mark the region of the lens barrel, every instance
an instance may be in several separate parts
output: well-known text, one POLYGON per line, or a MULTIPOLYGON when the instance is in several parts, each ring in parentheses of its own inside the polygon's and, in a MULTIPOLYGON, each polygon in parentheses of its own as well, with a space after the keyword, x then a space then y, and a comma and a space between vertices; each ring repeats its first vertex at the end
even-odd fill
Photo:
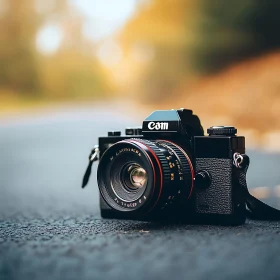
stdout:
POLYGON ((134 139, 129 139, 118 142, 106 150, 101 159, 98 168, 97 176, 99 189, 102 196, 109 206, 118 211, 129 213, 132 215, 149 213, 152 210, 162 210, 171 206, 178 200, 186 200, 191 196, 194 180, 194 171, 191 160, 187 152, 177 144, 166 140, 159 140, 153 141, 138 138, 134 139))

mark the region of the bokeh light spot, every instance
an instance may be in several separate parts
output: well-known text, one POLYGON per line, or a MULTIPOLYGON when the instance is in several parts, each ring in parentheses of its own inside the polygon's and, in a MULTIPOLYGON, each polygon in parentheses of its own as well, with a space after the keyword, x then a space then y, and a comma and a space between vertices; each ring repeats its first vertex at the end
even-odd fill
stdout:
POLYGON ((105 66, 110 67, 111 67, 117 64, 122 60, 123 54, 121 47, 113 40, 108 40, 103 43, 100 46, 98 50, 97 55, 100 60, 105 66))
POLYGON ((0 16, 5 14, 7 12, 9 8, 9 4, 8 0, 0 0, 0 16))
POLYGON ((122 0, 118 1, 106 0, 70 0, 70 3, 78 9, 86 18, 86 23, 83 29, 84 35, 88 38, 97 41, 105 38, 111 35, 121 28, 127 21, 127 20, 133 16, 136 6, 137 0, 122 0))
POLYGON ((59 25, 53 24, 47 24, 40 30, 37 36, 36 40, 36 44, 37 48, 41 53, 46 54, 51 54, 57 51, 62 41, 63 37, 63 32, 59 25))

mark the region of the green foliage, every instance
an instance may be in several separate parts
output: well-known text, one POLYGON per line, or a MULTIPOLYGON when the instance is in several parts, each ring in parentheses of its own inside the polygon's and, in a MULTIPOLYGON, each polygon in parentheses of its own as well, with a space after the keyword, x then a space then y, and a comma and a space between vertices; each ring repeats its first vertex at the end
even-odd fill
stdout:
POLYGON ((280 1, 234 0, 200 0, 200 15, 197 19, 196 29, 197 35, 191 50, 192 56, 192 61, 195 69, 202 73, 216 71, 235 61, 254 56, 273 49, 280 47, 280 38, 278 34, 280 26, 280 19, 279 15, 280 9, 280 1))

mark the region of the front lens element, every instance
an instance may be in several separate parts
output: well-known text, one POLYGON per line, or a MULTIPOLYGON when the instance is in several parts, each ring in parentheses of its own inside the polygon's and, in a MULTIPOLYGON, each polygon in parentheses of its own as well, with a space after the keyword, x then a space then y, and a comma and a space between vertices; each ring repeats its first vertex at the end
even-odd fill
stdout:
POLYGON ((140 167, 134 167, 130 166, 129 168, 130 176, 130 181, 134 188, 135 186, 136 190, 137 188, 141 188, 146 185, 147 179, 147 175, 146 170, 140 167))

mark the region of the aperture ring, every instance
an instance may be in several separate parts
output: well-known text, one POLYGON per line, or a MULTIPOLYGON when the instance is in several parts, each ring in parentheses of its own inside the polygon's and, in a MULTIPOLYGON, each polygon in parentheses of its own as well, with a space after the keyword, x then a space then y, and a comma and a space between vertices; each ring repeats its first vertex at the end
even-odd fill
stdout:
POLYGON ((188 198, 190 197, 193 189, 194 181, 194 171, 193 166, 191 160, 186 152, 176 144, 168 140, 158 140, 157 143, 162 143, 166 145, 171 148, 174 152, 182 167, 182 171, 184 180, 186 182, 185 186, 190 186, 188 190, 184 189, 188 198))
POLYGON ((139 139, 135 139, 140 142, 149 147, 155 151, 157 156, 160 160, 163 168, 163 172, 165 179, 165 186, 163 189, 163 194, 161 200, 161 209, 165 209, 173 204, 173 199, 177 199, 180 198, 184 200, 190 198, 193 187, 193 178, 191 170, 192 168, 192 164, 187 154, 182 150, 174 143, 166 140, 154 140, 139 139), (177 159, 178 164, 173 165, 177 159), (164 141, 163 145, 159 144, 164 141), (181 177, 180 174, 180 170, 181 172, 181 177))

